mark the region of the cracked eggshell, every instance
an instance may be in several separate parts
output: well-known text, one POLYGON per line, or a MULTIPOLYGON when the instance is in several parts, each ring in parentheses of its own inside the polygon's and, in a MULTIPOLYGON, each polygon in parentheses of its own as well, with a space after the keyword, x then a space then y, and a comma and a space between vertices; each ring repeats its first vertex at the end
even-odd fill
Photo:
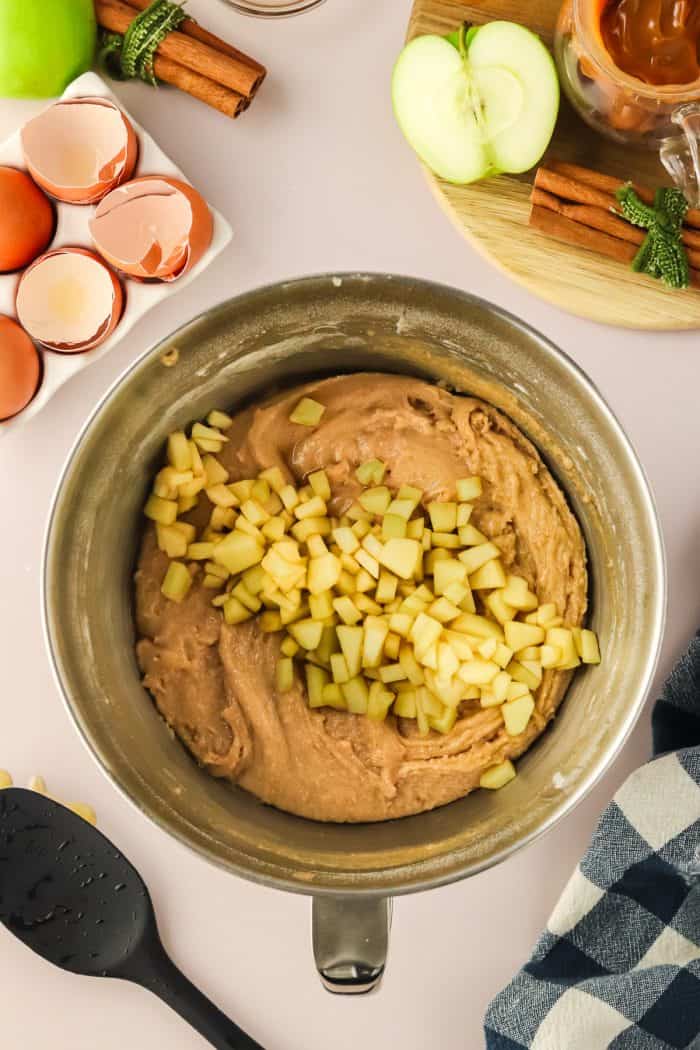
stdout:
POLYGON ((138 154, 138 140, 130 121, 116 104, 108 99, 97 97, 78 97, 57 102, 25 125, 21 131, 21 142, 27 167, 35 181, 47 192, 60 201, 77 204, 94 203, 133 174, 138 154))
POLYGON ((32 400, 40 386, 42 370, 39 353, 29 336, 14 319, 0 314, 0 421, 7 420, 21 412, 32 400))
POLYGON ((117 276, 93 253, 85 249, 69 247, 53 250, 40 257, 23 274, 17 290, 16 309, 21 324, 33 338, 47 348, 66 354, 80 353, 98 346, 114 331, 122 314, 124 294, 117 276))
POLYGON ((53 236, 55 227, 55 214, 51 202, 26 173, 12 167, 0 166, 0 273, 9 273, 25 267, 47 248, 53 236))
POLYGON ((212 241, 213 225, 212 215, 204 198, 189 184, 168 176, 144 176, 118 187, 101 200, 90 221, 90 230, 96 249, 115 268, 132 277, 143 280, 174 281, 192 268, 206 251, 212 241))

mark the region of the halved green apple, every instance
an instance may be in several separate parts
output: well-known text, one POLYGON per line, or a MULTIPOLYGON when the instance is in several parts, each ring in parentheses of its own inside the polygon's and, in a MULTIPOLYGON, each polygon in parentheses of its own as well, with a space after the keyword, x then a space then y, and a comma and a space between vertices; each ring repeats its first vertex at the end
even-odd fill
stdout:
POLYGON ((437 175, 459 185, 501 172, 518 173, 530 169, 539 161, 551 139, 559 107, 559 85, 552 57, 536 35, 516 23, 496 21, 445 37, 430 35, 418 37, 406 46, 395 65, 392 82, 392 96, 395 115, 403 134, 425 164, 437 175))

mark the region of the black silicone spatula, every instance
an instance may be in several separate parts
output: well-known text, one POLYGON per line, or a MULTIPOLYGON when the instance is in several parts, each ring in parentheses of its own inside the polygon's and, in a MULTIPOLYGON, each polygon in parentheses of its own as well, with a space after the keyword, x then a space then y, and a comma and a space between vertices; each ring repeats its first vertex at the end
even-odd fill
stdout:
POLYGON ((121 978, 139 984, 161 998, 195 1028, 210 1043, 221 1050, 263 1050, 259 1045, 221 1012, 175 967, 162 946, 149 893, 137 871, 106 837, 76 814, 36 792, 15 788, 0 790, 0 923, 35 952, 62 969, 81 975, 121 978))

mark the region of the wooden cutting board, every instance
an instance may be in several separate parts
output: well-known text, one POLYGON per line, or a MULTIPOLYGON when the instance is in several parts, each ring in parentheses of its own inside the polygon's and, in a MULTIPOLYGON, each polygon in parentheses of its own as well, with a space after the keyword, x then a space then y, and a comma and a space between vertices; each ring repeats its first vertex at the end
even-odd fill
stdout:
MULTIPOLYGON (((470 243, 507 274, 539 296, 568 311, 599 322, 641 329, 700 329, 700 290, 669 291, 659 282, 633 273, 622 264, 549 238, 528 227, 529 195, 533 173, 519 176, 501 176, 461 188, 446 183, 426 170, 427 179, 439 203, 470 243)), ((433 32, 445 35, 463 21, 478 23, 498 19, 517 21, 536 31, 550 47, 560 6, 559 0, 480 0, 468 4, 453 0, 415 0, 407 37, 433 32)), ((561 112, 548 155, 651 185, 669 182, 656 156, 650 152, 626 149, 596 134, 579 118, 563 98, 561 112)))

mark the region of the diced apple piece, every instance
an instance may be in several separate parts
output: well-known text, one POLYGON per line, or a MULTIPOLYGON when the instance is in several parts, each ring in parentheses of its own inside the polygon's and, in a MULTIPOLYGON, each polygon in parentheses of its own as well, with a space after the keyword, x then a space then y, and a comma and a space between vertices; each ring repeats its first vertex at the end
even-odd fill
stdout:
POLYGON ((287 692, 294 686, 294 669, 293 660, 288 657, 284 657, 277 660, 276 671, 276 687, 279 692, 287 692))
POLYGON ((326 670, 312 664, 308 663, 305 666, 305 672, 309 707, 316 708, 324 706, 323 692, 326 685, 330 683, 330 675, 326 670))
POLYGON ((530 591, 526 580, 522 577, 514 575, 509 575, 504 588, 503 597, 508 604, 520 611, 529 611, 537 609, 537 596, 530 591))
POLYGON ((298 644, 291 636, 286 636, 281 644, 280 649, 283 656, 292 657, 296 656, 300 650, 300 646, 298 644))
POLYGON ((366 714, 368 709, 369 694, 367 685, 365 680, 361 675, 350 679, 348 682, 341 685, 341 690, 347 705, 347 710, 355 714, 366 714))
POLYGON ((454 582, 445 589, 443 596, 454 605, 457 605, 461 612, 461 604, 467 597, 470 593, 469 587, 457 582, 454 582))
POLYGON ((448 641, 455 654, 460 662, 471 661, 474 656, 472 646, 466 637, 456 632, 445 630, 443 633, 444 639, 448 641))
POLYGON ((298 522, 292 527, 291 532, 295 540, 299 542, 306 542, 310 536, 315 535, 328 536, 331 531, 331 525, 329 519, 325 516, 321 517, 311 517, 298 522))
POLYGON ((382 520, 382 539, 387 540, 394 538, 402 538, 407 535, 408 523, 405 518, 392 514, 386 514, 382 520))
POLYGON ((599 664, 601 659, 598 641, 596 634, 591 630, 587 629, 577 630, 573 631, 574 641, 579 655, 584 664, 599 664))
POLYGON ((144 514, 153 521, 163 525, 172 525, 176 520, 178 513, 178 503, 152 494, 148 499, 144 507, 144 514))
POLYGON ((389 710, 394 700, 394 692, 385 688, 381 681, 374 681, 370 687, 368 699, 367 714, 370 719, 377 722, 385 720, 389 710))
POLYGON ((331 499, 331 491, 329 481, 325 470, 320 470, 313 472, 308 475, 308 482, 316 496, 327 502, 331 499))
POLYGON ((330 667, 330 659, 332 655, 338 653, 339 646, 335 626, 324 625, 322 632, 321 640, 315 651, 315 655, 319 661, 325 666, 330 667))
POLYGON ((203 587, 212 590, 220 590, 224 585, 224 581, 219 576, 207 573, 205 573, 202 582, 203 587))
POLYGON ((299 621, 288 625, 289 632, 302 648, 308 651, 315 650, 320 643, 323 631, 323 623, 309 619, 299 621))
POLYGON ((504 624, 514 619, 517 613, 515 609, 505 602, 503 589, 499 589, 492 592, 483 599, 487 608, 499 623, 504 624))
POLYGON ((332 606, 345 625, 353 625, 359 622, 362 618, 362 614, 349 596, 341 596, 332 600, 332 606))
POLYGON ((526 684, 512 680, 508 686, 506 697, 506 701, 511 701, 516 699, 529 693, 529 689, 526 684))
POLYGON ((392 538, 383 545, 381 563, 394 574, 404 579, 409 579, 413 576, 418 558, 421 554, 421 548, 418 541, 406 538, 392 538))
POLYGON ((470 523, 466 525, 458 528, 458 536, 461 544, 466 547, 474 547, 489 542, 487 536, 470 523))
POLYGON ((380 571, 379 564, 376 558, 370 555, 366 550, 362 549, 355 554, 356 560, 367 573, 375 580, 379 579, 380 571))
POLYGON ((186 553, 188 544, 185 536, 172 525, 163 525, 156 523, 156 532, 158 547, 171 558, 177 558, 184 557, 186 553))
POLYGON ((390 630, 398 635, 402 638, 407 638, 410 632, 415 617, 409 613, 397 612, 391 615, 389 622, 390 630))
POLYGON ((232 625, 243 622, 251 618, 253 614, 237 597, 230 596, 226 601, 223 607, 224 618, 227 624, 232 625))
POLYGON ((380 485, 383 479, 386 467, 384 463, 377 459, 372 459, 360 465, 355 472, 357 478, 364 487, 371 484, 380 485))
POLYGON ((375 593, 375 597, 378 602, 385 604, 393 601, 396 595, 397 585, 398 581, 396 576, 383 569, 380 574, 375 593))
POLYGON ((187 559, 194 561, 206 561, 212 558, 215 548, 215 544, 211 542, 201 542, 189 544, 187 548, 187 559))
POLYGON ((380 666, 383 652, 383 645, 389 630, 388 622, 375 616, 369 615, 365 618, 363 627, 364 633, 361 661, 363 668, 376 668, 380 666))
POLYGON ((448 623, 460 616, 460 609, 454 605, 443 595, 443 596, 435 600, 428 608, 428 614, 441 623, 448 623))
POLYGON ((541 664, 541 647, 533 645, 518 651, 518 660, 523 663, 530 662, 541 664))
POLYGON ((498 665, 494 661, 479 660, 475 659, 461 664, 458 674, 462 681, 468 685, 488 685, 501 670, 498 665))
POLYGON ((540 658, 541 666, 546 669, 556 667, 562 658, 562 652, 559 647, 545 644, 540 647, 540 658))
POLYGON ((486 660, 491 660, 494 656, 497 650, 499 643, 495 637, 485 639, 478 647, 479 655, 486 660))
POLYGON ((217 442, 221 445, 229 440, 221 431, 216 428, 207 426, 198 422, 193 425, 191 431, 191 436, 195 443, 200 444, 201 440, 217 442))
POLYGON ((225 508, 230 508, 236 506, 239 502, 237 497, 233 493, 225 484, 216 484, 206 489, 206 494, 211 503, 217 506, 225 508))
POLYGON ((506 644, 517 653, 521 650, 531 646, 541 644, 545 639, 545 634, 544 629, 538 626, 522 623, 518 621, 510 621, 504 625, 505 639, 506 644))
POLYGON ((345 625, 340 625, 335 629, 342 652, 345 657, 350 676, 354 677, 360 674, 362 663, 363 633, 362 627, 345 625))
POLYGON ((277 516, 271 518, 264 523, 261 530, 264 536, 271 542, 275 542, 281 540, 285 534, 285 522, 281 517, 277 516))
MULTIPOLYGON (((360 519, 355 521, 351 528, 356 537, 360 540, 371 531, 371 526, 369 521, 365 519, 360 519)), ((366 512, 362 511, 362 515, 366 512)))
POLYGON ((469 585, 472 590, 497 589, 503 587, 506 580, 506 574, 500 559, 494 559, 481 566, 482 567, 469 576, 469 585))
POLYGON ((547 627, 552 619, 557 618, 557 607, 555 603, 546 603, 538 607, 533 615, 535 617, 534 622, 542 626, 547 627))
POLYGON ((408 521, 417 506, 417 501, 412 499, 402 499, 398 498, 391 501, 385 512, 390 515, 395 515, 403 518, 408 521))
POLYGON ((566 669, 577 666, 579 662, 579 658, 576 650, 573 633, 569 629, 557 627, 548 629, 546 633, 546 643, 553 646, 560 648, 562 654, 561 659, 557 666, 566 669))
POLYGON ((509 736, 518 736, 526 729, 536 705, 532 697, 529 693, 505 704, 501 709, 504 720, 506 731, 509 736))
POLYGON ((260 480, 265 480, 275 493, 280 494, 282 490, 287 484, 284 476, 281 470, 277 467, 271 467, 261 472, 258 476, 260 480))
POLYGON ((406 680, 408 676, 403 667, 399 664, 390 664, 379 667, 379 675, 380 681, 386 684, 406 680))
POLYGON ((210 426, 215 427, 220 430, 226 430, 232 425, 233 421, 230 415, 220 410, 215 409, 210 412, 207 417, 207 422, 210 426))
POLYGON ((498 547, 491 542, 482 543, 463 552, 459 555, 459 559, 465 566, 467 570, 467 574, 470 576, 488 562, 494 559, 499 558, 501 553, 498 547))
POLYGON ((482 493, 482 482, 480 477, 473 476, 465 478, 458 479, 456 483, 457 496, 460 501, 467 502, 475 501, 482 493))
POLYGON ((289 416, 289 420, 293 423, 311 427, 318 425, 322 417, 325 410, 325 406, 310 398, 303 397, 289 416))
POLYGON ((539 686, 541 679, 541 669, 538 668, 539 672, 539 676, 530 669, 517 661, 514 660, 505 668, 513 680, 527 686, 528 690, 534 690, 539 686))
POLYGON ((313 595, 317 595, 334 587, 338 581, 341 571, 340 561, 334 554, 328 553, 320 557, 311 557, 308 566, 308 580, 307 585, 309 592, 313 595))
POLYGON ((391 495, 389 489, 383 485, 366 489, 358 496, 358 501, 365 511, 373 515, 381 516, 385 514, 391 502, 391 495))
POLYGON ((516 775, 515 769, 511 761, 506 759, 505 761, 486 770, 480 777, 480 787, 492 790, 498 790, 514 779, 516 775))
POLYGON ((456 528, 457 522, 457 504, 454 502, 442 502, 434 501, 427 504, 427 509, 431 522, 431 526, 434 531, 448 533, 452 532, 456 528))
POLYGON ((171 528, 182 533, 188 544, 195 541, 196 533, 196 527, 190 523, 178 520, 173 523, 171 528))
POLYGON ((241 506, 241 512, 249 522, 257 527, 259 527, 269 520, 270 516, 265 510, 261 503, 255 499, 251 499, 243 502, 241 506))
POLYGON ((400 647, 402 640, 399 635, 390 631, 384 643, 384 654, 387 659, 394 660, 398 660, 399 656, 400 647))
POLYGON ((442 624, 437 620, 426 614, 421 612, 417 616, 409 632, 409 636, 418 652, 425 650, 432 646, 439 638, 442 632, 442 624))
POLYGON ((457 718, 457 706, 452 707, 445 705, 442 714, 438 716, 429 716, 428 720, 430 728, 444 735, 450 732, 454 726, 457 718))
POLYGON ((452 646, 447 642, 442 641, 438 643, 438 652, 437 656, 438 666, 438 673, 442 678, 449 679, 459 670, 460 662, 452 646))
POLYGON ((462 502, 458 504, 457 517, 457 527, 458 529, 469 524, 470 519, 473 512, 473 504, 462 502))
POLYGON ((415 690, 409 690, 399 694, 393 706, 393 711, 396 716, 411 719, 416 719, 416 694, 415 690))
POLYGON ((351 555, 358 550, 360 546, 360 542, 358 538, 351 528, 347 527, 339 527, 333 530, 333 537, 339 548, 345 553, 351 555))
POLYGON ((506 668, 511 661, 514 655, 513 650, 504 644, 499 642, 493 657, 494 661, 502 668, 506 668))
POLYGON ((329 706, 341 710, 347 710, 347 704, 342 694, 342 690, 338 684, 331 682, 323 686, 322 694, 323 706, 329 706))
POLYGON ((345 657, 342 653, 333 653, 330 657, 331 670, 334 682, 341 684, 346 683, 351 678, 345 657))
POLYGON ((448 587, 454 583, 464 584, 467 577, 467 569, 458 559, 447 556, 446 558, 435 561, 433 567, 434 590, 436 595, 440 595, 444 593, 448 587))
POLYGON ((311 518, 318 517, 324 517, 327 512, 327 507, 325 501, 318 496, 314 496, 306 502, 300 504, 294 508, 294 515, 300 521, 311 518))
POLYGON ((192 583, 192 578, 187 568, 183 563, 176 561, 171 561, 168 566, 166 573, 161 586, 161 593, 169 600, 178 603, 184 599, 189 591, 192 583))
POLYGON ((261 630, 265 633, 273 633, 282 629, 282 620, 279 612, 271 610, 267 610, 260 615, 258 622, 261 630))
POLYGON ((494 637, 501 642, 505 641, 503 631, 499 625, 482 616, 473 613, 465 612, 455 621, 450 625, 450 629, 484 639, 494 637))
POLYGON ((315 620, 325 620, 333 616, 334 610, 332 591, 330 589, 316 594, 310 594, 309 599, 309 605, 311 613, 311 618, 315 620))
POLYGON ((453 533, 432 531, 431 536, 431 544, 432 548, 441 549, 452 549, 456 550, 460 548, 461 544, 457 535, 453 533))
POLYGON ((420 517, 406 522, 406 536, 413 539, 421 540, 424 532, 425 524, 423 518, 420 517))
POLYGON ((203 457, 203 463, 205 482, 207 488, 226 483, 229 478, 229 473, 217 459, 212 455, 208 454, 203 457))
POLYGON ((167 455, 169 463, 176 471, 180 472, 187 471, 192 469, 192 459, 188 440, 184 432, 180 431, 174 431, 169 435, 167 443, 167 455))

